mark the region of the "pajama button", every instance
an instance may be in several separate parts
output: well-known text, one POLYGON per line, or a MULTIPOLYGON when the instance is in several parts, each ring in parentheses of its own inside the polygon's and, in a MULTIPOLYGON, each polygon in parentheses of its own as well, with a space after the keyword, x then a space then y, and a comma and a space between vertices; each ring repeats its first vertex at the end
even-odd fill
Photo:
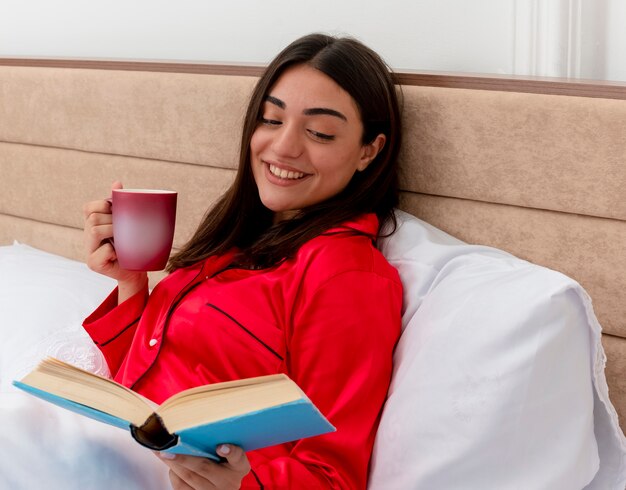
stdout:
POLYGON ((154 347, 157 344, 158 340, 153 338, 149 341, 149 345, 150 347, 154 347))

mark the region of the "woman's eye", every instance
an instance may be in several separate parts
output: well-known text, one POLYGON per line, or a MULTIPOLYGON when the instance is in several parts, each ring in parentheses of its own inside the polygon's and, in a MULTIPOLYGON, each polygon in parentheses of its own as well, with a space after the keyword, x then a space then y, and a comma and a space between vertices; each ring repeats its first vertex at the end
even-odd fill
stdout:
POLYGON ((317 139, 324 141, 330 141, 334 140, 335 136, 327 134, 312 130, 307 130, 311 136, 312 136, 317 139))
POLYGON ((270 119, 262 117, 261 116, 260 121, 261 123, 265 125, 272 126, 276 126, 281 124, 281 122, 277 120, 270 119))

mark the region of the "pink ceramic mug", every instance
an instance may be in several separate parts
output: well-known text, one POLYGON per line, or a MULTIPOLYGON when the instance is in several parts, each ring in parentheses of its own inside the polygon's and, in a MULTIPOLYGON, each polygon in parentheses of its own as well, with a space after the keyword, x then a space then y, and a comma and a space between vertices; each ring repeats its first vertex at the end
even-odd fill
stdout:
POLYGON ((127 270, 146 271, 162 270, 166 266, 172 246, 174 234, 177 199, 177 191, 144 189, 113 189, 111 198, 113 219, 113 243, 120 267, 127 270))

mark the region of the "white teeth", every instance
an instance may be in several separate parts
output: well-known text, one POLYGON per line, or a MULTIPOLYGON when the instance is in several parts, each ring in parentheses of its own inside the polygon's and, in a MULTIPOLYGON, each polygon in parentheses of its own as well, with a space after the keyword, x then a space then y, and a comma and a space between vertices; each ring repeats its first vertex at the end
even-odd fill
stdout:
POLYGON ((296 180, 301 178, 305 176, 305 173, 298 172, 288 171, 284 169, 280 169, 274 165, 269 165, 270 172, 274 175, 282 179, 292 180, 296 180))

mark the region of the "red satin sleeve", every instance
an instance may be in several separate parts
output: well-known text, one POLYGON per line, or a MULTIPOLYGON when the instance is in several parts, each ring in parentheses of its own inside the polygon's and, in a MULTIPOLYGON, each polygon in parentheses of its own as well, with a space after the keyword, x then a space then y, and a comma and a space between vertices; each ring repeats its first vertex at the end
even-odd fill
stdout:
POLYGON ((400 332, 401 318, 402 290, 399 280, 367 271, 348 271, 332 278, 319 287, 309 290, 305 288, 293 319, 293 328, 288 334, 288 372, 336 428, 336 432, 261 451, 248 453, 253 471, 245 478, 243 488, 259 488, 259 482, 266 488, 321 488, 366 489, 369 462, 381 411, 387 392, 392 371, 392 353, 400 332))
POLYGON ((118 292, 117 288, 111 293, 95 311, 84 320, 83 327, 104 355, 111 374, 115 377, 128 351, 140 318, 147 304, 149 293, 147 287, 118 305, 118 292))

